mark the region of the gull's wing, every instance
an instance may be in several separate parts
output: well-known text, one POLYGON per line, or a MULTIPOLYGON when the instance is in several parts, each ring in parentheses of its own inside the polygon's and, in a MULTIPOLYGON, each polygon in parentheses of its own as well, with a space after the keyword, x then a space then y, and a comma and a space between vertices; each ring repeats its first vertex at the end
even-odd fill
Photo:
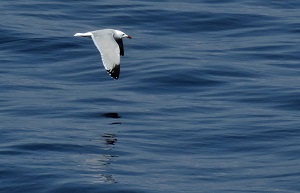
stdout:
POLYGON ((107 71, 114 79, 118 79, 119 78, 120 70, 120 50, 119 45, 115 40, 113 36, 114 31, 112 30, 98 30, 92 32, 92 39, 94 43, 98 49, 100 53, 102 60, 104 66, 107 71))

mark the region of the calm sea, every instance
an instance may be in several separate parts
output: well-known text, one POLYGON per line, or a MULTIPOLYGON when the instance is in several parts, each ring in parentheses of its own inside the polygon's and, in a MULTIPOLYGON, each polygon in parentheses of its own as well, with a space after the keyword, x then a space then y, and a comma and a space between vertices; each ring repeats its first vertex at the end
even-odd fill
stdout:
POLYGON ((36 0, 16 1, 5 0, 0 2, 0 169, 0 192, 10 193, 154 193, 245 192, 266 192, 295 193, 300 191, 300 13, 300 2, 289 0, 282 1, 260 0, 249 1, 233 0, 142 1, 82 1, 58 0, 40 1, 36 0), (86 32, 104 28, 119 29, 132 36, 132 40, 124 39, 125 56, 121 58, 121 74, 119 80, 112 80, 102 66, 100 55, 91 39, 72 36, 78 32, 86 32))

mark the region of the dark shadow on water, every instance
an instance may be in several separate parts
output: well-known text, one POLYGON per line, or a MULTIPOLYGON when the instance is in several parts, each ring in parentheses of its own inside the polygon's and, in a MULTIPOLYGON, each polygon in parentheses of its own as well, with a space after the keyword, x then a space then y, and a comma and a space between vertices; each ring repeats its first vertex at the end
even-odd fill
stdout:
MULTIPOLYGON (((105 113, 100 116, 107 118, 118 119, 122 117, 117 113, 113 112, 112 112, 108 112, 110 113, 105 113)), ((123 124, 120 122, 113 122, 111 123, 110 124, 110 125, 123 124)))
POLYGON ((109 125, 120 124, 121 124, 121 122, 114 122, 109 125))
POLYGON ((107 145, 114 145, 117 141, 116 135, 114 134, 103 134, 102 136, 104 139, 107 145))
POLYGON ((106 113, 102 114, 103 117, 108 118, 117 118, 115 119, 120 118, 122 117, 118 115, 120 114, 113 112, 108 112, 110 113, 106 113))

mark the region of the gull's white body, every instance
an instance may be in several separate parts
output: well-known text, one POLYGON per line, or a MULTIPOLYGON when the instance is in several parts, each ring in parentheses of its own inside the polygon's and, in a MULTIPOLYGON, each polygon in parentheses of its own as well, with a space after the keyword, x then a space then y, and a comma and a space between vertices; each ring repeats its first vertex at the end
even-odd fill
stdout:
POLYGON ((104 66, 107 71, 114 79, 118 79, 119 78, 120 70, 120 55, 124 56, 124 51, 122 38, 130 38, 131 40, 131 36, 128 35, 121 31, 112 29, 102 29, 104 30, 99 30, 83 33, 77 33, 73 36, 90 37, 91 37, 94 43, 98 49, 100 53, 102 60, 104 66))

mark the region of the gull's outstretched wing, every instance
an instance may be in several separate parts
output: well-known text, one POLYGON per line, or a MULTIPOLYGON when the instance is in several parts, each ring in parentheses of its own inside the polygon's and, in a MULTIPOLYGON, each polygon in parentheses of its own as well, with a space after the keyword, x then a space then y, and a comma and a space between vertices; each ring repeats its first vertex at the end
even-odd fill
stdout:
POLYGON ((94 43, 98 49, 100 53, 102 60, 104 66, 107 71, 114 79, 118 79, 119 78, 120 70, 120 50, 119 45, 116 41, 113 36, 115 30, 111 30, 107 29, 106 30, 102 30, 92 31, 92 39, 94 43))

